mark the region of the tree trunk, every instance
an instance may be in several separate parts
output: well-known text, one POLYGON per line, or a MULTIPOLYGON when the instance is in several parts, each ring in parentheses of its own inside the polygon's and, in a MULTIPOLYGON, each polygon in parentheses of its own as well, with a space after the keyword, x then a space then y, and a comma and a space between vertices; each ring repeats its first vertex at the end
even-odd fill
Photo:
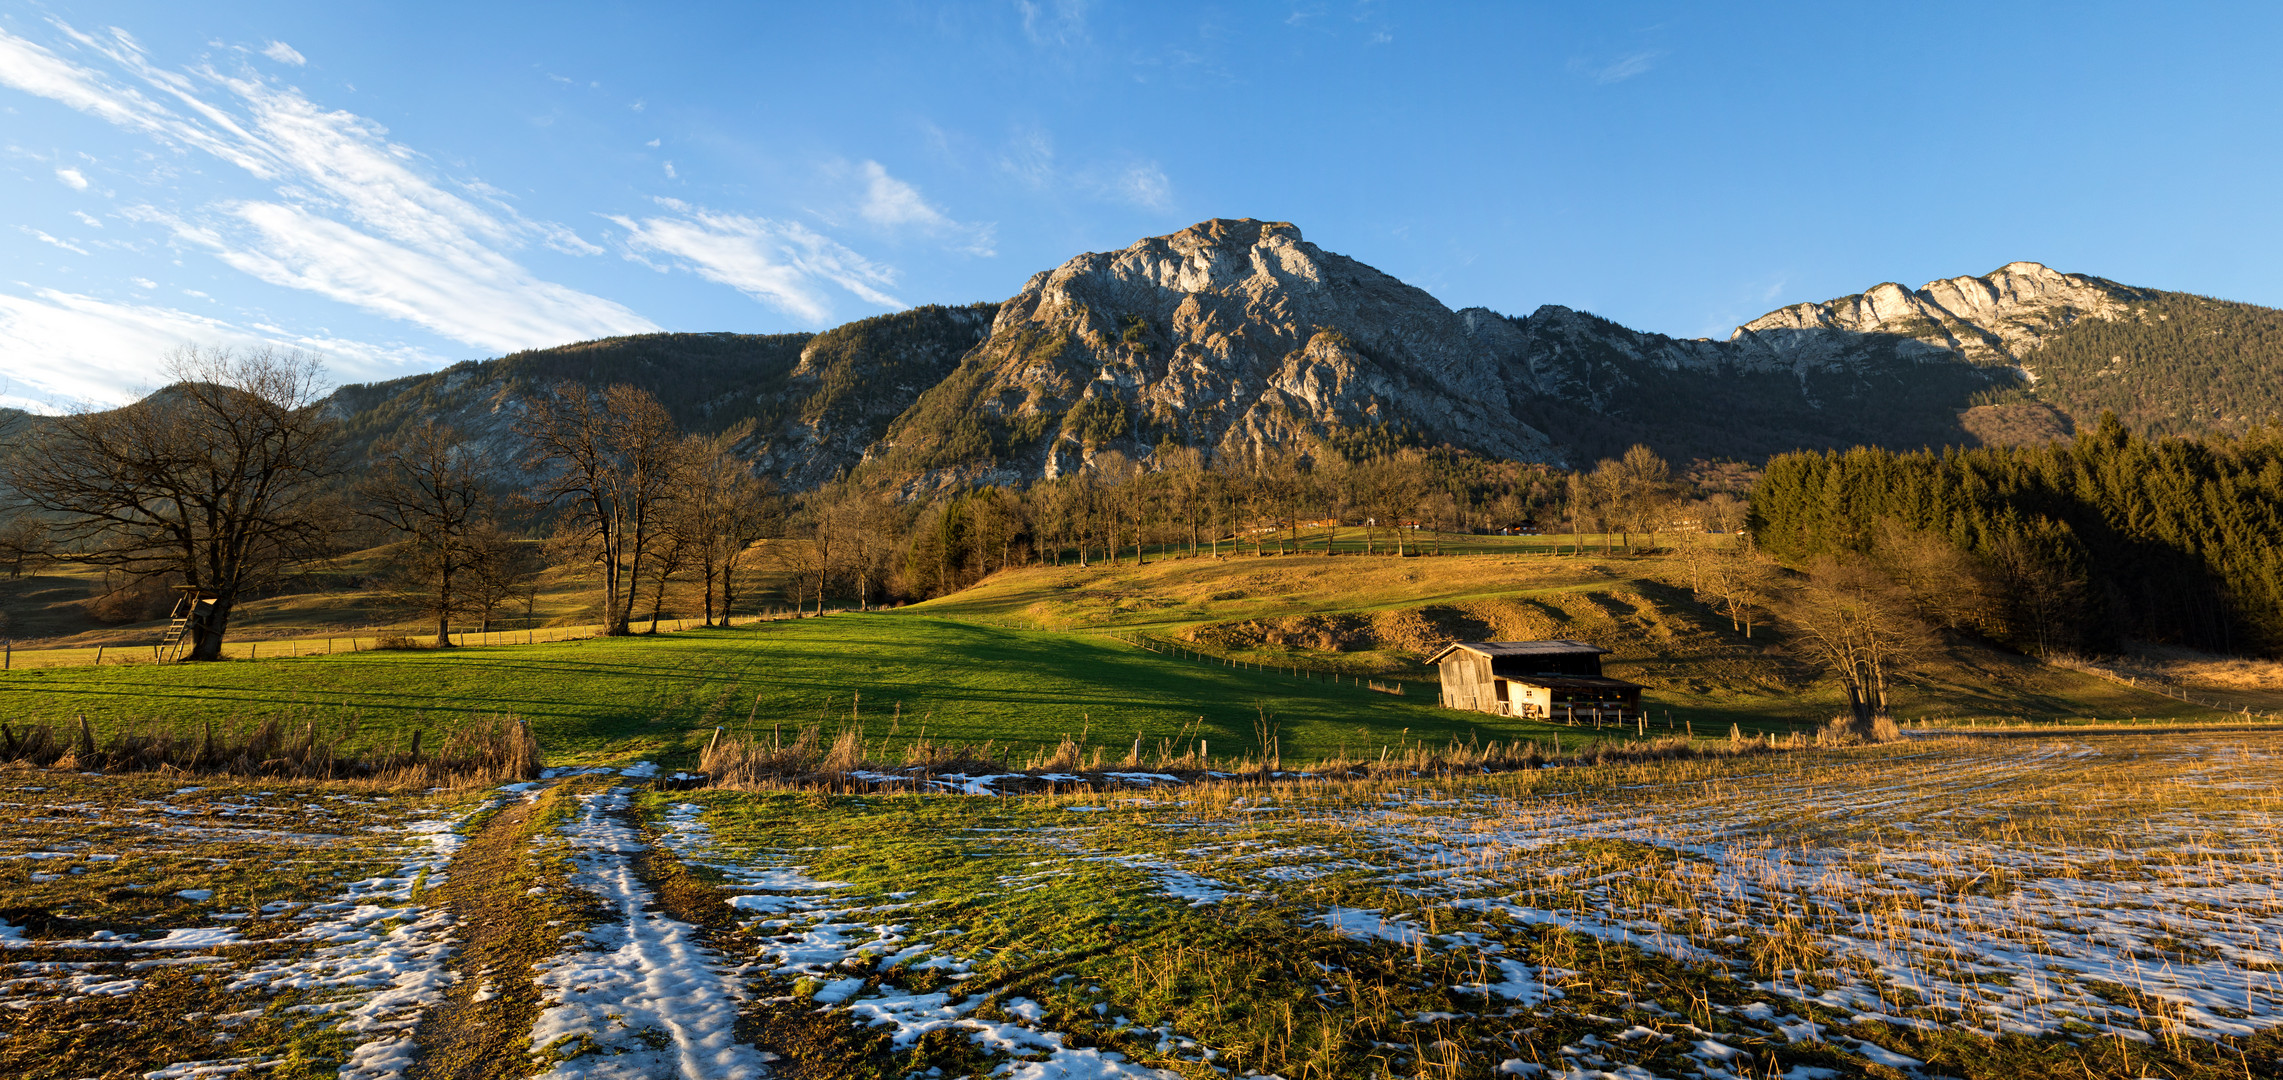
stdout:
POLYGON ((217 599, 207 603, 194 603, 187 628, 191 638, 191 647, 184 659, 188 661, 209 661, 220 660, 224 635, 232 604, 230 599, 217 599))

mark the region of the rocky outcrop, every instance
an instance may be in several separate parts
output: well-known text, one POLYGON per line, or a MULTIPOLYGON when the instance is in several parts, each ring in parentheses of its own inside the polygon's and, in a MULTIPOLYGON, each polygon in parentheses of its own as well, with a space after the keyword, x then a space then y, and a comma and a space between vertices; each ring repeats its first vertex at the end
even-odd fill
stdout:
POLYGON ((2062 273, 2035 262, 2014 262, 1982 277, 1958 277, 1930 282, 1916 291, 1886 282, 1866 292, 1821 303, 1794 305, 1771 312, 1738 328, 1729 340, 1741 356, 1772 363, 1841 362, 1865 336, 1889 336, 1913 343, 1917 355, 1949 354, 1985 365, 2018 364, 2050 334, 2083 318, 2123 318, 2132 302, 2154 294, 2096 277, 2062 273))
POLYGON ((925 396, 874 457, 942 465, 931 450, 959 440, 962 426, 978 422, 990 435, 993 473, 1052 477, 1080 467, 1104 448, 1139 454, 1167 439, 1239 458, 1274 449, 1306 451, 1364 431, 1394 431, 1414 439, 1523 460, 1554 460, 1559 452, 1543 434, 1517 419, 1510 406, 1506 370, 1522 341, 1510 322, 1485 313, 1454 313, 1426 293, 1352 259, 1316 248, 1289 223, 1216 219, 1115 252, 1084 254, 1033 278, 999 310, 988 340, 963 364, 963 376, 925 396))

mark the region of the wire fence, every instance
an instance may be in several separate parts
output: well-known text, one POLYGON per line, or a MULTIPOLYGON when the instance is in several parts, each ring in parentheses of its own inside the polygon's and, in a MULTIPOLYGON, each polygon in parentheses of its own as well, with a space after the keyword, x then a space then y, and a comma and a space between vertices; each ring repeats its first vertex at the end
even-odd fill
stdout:
MULTIPOLYGON (((223 642, 221 659, 245 661, 284 660, 379 651, 416 650, 434 647, 435 632, 390 628, 223 642)), ((107 666, 153 665, 166 662, 166 648, 156 641, 61 648, 17 649, 12 641, 0 641, 0 671, 107 666)), ((450 631, 449 639, 455 648, 530 645, 601 637, 600 623, 485 631, 450 631)), ((754 614, 730 616, 716 622, 720 626, 744 625, 844 613, 847 608, 829 608, 822 612, 780 609, 754 614)), ((673 633, 706 626, 701 618, 660 618, 655 625, 658 633, 673 633)), ((635 619, 630 626, 637 635, 651 632, 651 620, 635 619)))
POLYGON ((2240 714, 2248 718, 2283 719, 2273 711, 2238 702, 2226 702, 2215 696, 2205 696, 2192 690, 2183 682, 2160 680, 2125 674, 2094 665, 2064 664, 2068 669, 2088 673, 2128 687, 2220 712, 2240 714))

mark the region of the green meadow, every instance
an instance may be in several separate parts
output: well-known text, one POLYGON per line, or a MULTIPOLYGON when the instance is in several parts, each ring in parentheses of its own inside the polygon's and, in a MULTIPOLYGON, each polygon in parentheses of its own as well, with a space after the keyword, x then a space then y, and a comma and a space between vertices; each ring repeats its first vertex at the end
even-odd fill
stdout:
POLYGON ((137 665, 16 671, 0 677, 0 719, 19 724, 67 725, 83 714, 98 732, 245 724, 271 718, 332 730, 353 719, 365 741, 393 744, 418 729, 434 734, 471 718, 508 714, 527 720, 554 762, 652 757, 670 765, 692 757, 717 726, 740 732, 820 726, 826 735, 860 727, 869 746, 890 754, 909 742, 996 744, 1018 753, 1056 745, 1065 735, 1100 747, 1127 748, 1138 736, 1153 753, 1160 740, 1201 741, 1215 758, 1257 753, 1260 724, 1272 725, 1288 762, 1425 741, 1537 739, 1574 746, 1594 733, 1437 708, 1431 682, 1411 682, 1402 697, 1356 685, 1150 651, 1104 635, 1015 630, 895 611, 646 636, 441 651, 407 650, 185 666, 137 665))
MULTIPOLYGON (((0 675, 0 723, 72 727, 82 715, 98 733, 240 727, 269 720, 336 733, 353 721, 351 746, 398 747, 420 730, 432 739, 473 718, 522 717, 557 764, 652 758, 669 767, 688 766, 713 731, 862 733, 872 760, 893 760, 914 743, 992 745, 1013 764, 1070 736, 1119 760, 1139 737, 1145 759, 1202 751, 1219 760, 1258 755, 1268 731, 1287 764, 1453 740, 1579 742, 1627 735, 1439 709, 1433 672, 1418 662, 1443 641, 1577 636, 1612 648, 1608 673, 1643 683, 1651 715, 1702 736, 1789 734, 1843 711, 1835 685, 1800 660, 1781 624, 1764 624, 1750 637, 1691 595, 1681 557, 1560 558, 1502 537, 1501 552, 1406 559, 1305 556, 1179 559, 1009 570, 961 593, 905 609, 659 634, 441 650, 407 649, 182 665, 19 666, 0 675)), ((1904 723, 2201 721, 2225 718, 2224 712, 1961 640, 1932 651, 1915 664, 1896 704, 1904 723)))

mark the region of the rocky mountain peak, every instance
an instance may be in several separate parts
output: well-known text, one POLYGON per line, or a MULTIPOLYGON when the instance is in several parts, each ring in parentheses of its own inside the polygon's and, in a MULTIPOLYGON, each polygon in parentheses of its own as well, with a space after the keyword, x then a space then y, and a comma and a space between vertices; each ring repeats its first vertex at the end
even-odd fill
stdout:
POLYGON ((981 378, 960 388, 965 401, 922 410, 943 419, 897 433, 892 440, 934 439, 956 415, 980 416, 1004 434, 997 464, 1008 477, 1053 476, 1083 466, 1101 448, 1139 455, 1166 438, 1242 458, 1274 447, 1303 449, 1366 429, 1397 429, 1503 456, 1544 461, 1551 452, 1543 434, 1513 420, 1507 409, 1506 362, 1519 351, 1519 335, 1507 320, 1482 310, 1456 314, 1428 293, 1353 259, 1316 247, 1288 222, 1213 218, 1170 234, 1142 239, 1120 251, 1082 254, 1031 280, 998 311, 990 337, 969 360, 981 378))
POLYGON ((1835 331, 1850 335, 1889 335, 1955 353, 1980 364, 2017 364, 2049 334, 2085 317, 2115 319, 2146 292, 2099 278, 2058 272, 2036 262, 2016 261, 1980 277, 1963 276, 1929 282, 1915 291, 1889 281, 1860 294, 1819 303, 1797 304, 1768 313, 1736 329, 1732 342, 1772 332, 1805 345, 1797 331, 1835 331))

